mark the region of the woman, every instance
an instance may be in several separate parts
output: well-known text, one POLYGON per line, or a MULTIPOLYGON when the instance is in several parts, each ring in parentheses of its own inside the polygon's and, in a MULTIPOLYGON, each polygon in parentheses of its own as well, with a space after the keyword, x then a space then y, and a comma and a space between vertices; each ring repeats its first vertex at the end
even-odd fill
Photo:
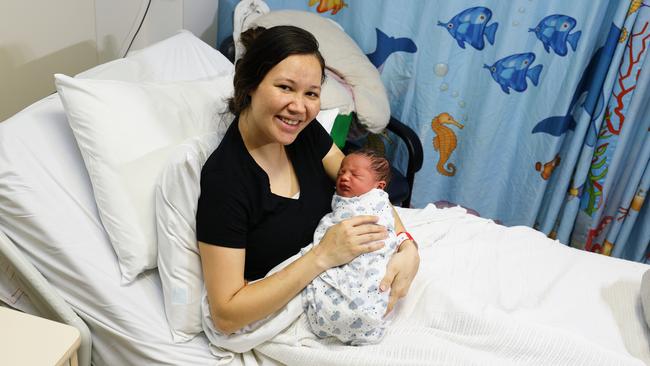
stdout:
MULTIPOLYGON (((324 75, 324 62, 315 39, 309 32, 290 26, 280 26, 267 29, 258 28, 242 34, 241 40, 247 51, 237 64, 234 82, 235 91, 228 107, 236 117, 219 146, 206 162, 201 174, 201 192, 197 214, 197 235, 211 314, 215 327, 224 334, 229 334, 282 308, 319 274, 332 267, 347 263, 359 255, 380 249, 387 234, 385 228, 376 224, 377 216, 357 216, 333 226, 325 234, 319 245, 274 275, 263 278, 269 270, 309 244, 320 218, 329 211, 337 172, 344 156, 321 126, 314 119, 320 108, 320 93, 324 75)), ((382 291, 390 290, 388 313, 399 298, 405 295, 417 271, 419 259, 415 243, 407 243, 392 257, 380 286, 382 291)), ((397 231, 405 231, 400 220, 396 217, 397 231)))

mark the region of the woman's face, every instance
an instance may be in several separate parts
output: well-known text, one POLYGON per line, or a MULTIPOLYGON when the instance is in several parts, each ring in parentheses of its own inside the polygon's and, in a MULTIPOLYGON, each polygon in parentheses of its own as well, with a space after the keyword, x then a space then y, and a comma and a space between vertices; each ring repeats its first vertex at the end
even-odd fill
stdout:
POLYGON ((378 181, 372 168, 370 159, 364 156, 356 154, 352 154, 345 157, 342 162, 337 176, 336 185, 337 194, 343 197, 352 197, 359 196, 368 192, 374 188, 383 188, 385 184, 378 181))
POLYGON ((291 144, 297 136, 316 116, 320 109, 321 76, 321 67, 317 58, 312 55, 291 55, 279 63, 270 70, 255 90, 250 93, 251 103, 245 112, 247 118, 253 125, 262 143, 272 143, 277 142, 283 145, 291 144))

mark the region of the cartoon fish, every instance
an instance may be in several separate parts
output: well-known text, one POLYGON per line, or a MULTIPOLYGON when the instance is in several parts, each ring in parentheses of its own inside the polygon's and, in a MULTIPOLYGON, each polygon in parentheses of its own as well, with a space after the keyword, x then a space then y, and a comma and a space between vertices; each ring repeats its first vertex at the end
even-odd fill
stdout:
MULTIPOLYGON (((332 10, 331 14, 334 15, 344 7, 347 7, 347 4, 342 0, 321 0, 316 10, 320 13, 322 13, 332 10)), ((309 5, 310 7, 316 4, 320 0, 309 0, 309 5)))
POLYGON ((506 94, 509 94, 509 87, 519 92, 526 90, 527 86, 526 77, 528 77, 536 87, 538 85, 539 77, 543 67, 541 64, 531 68, 530 67, 536 58, 534 53, 522 53, 508 56, 499 60, 491 66, 484 64, 484 68, 489 70, 493 78, 501 87, 506 94))
POLYGON ((550 161, 543 164, 541 163, 543 162, 536 162, 535 166, 535 170, 541 172, 541 176, 544 180, 548 180, 551 176, 556 167, 560 164, 561 160, 561 157, 557 153, 555 157, 555 158, 550 161))
POLYGON ((491 10, 485 7, 474 7, 465 10, 453 17, 450 21, 445 23, 438 21, 438 25, 446 28, 461 48, 465 49, 465 41, 478 50, 484 49, 484 42, 483 37, 485 36, 490 44, 494 44, 496 32, 499 24, 496 22, 488 26, 487 24, 491 18, 492 14, 491 10))
POLYGON ((591 119, 590 126, 585 141, 587 146, 594 146, 597 136, 597 130, 595 126, 596 121, 601 117, 604 107, 604 93, 602 87, 594 87, 594 85, 602 85, 609 69, 609 61, 615 52, 617 45, 617 41, 622 30, 612 24, 607 38, 603 46, 598 49, 595 53, 587 66, 584 70, 576 88, 566 115, 562 116, 552 116, 544 119, 536 124, 531 133, 546 133, 555 136, 560 136, 568 130, 575 130, 576 124, 573 114, 577 108, 582 108, 591 115, 591 119))
POLYGON ((376 27, 377 42, 376 49, 373 53, 367 55, 372 64, 379 69, 384 63, 389 56, 393 53, 402 51, 403 52, 415 53, 417 51, 417 47, 411 38, 395 38, 387 35, 376 27))
POLYGON ((529 28, 529 32, 534 32, 539 40, 543 43, 545 51, 549 52, 549 45, 557 55, 564 56, 568 53, 567 42, 575 52, 579 39, 581 35, 581 31, 570 34, 571 30, 575 27, 577 23, 575 19, 567 15, 555 14, 543 18, 535 28, 529 28))

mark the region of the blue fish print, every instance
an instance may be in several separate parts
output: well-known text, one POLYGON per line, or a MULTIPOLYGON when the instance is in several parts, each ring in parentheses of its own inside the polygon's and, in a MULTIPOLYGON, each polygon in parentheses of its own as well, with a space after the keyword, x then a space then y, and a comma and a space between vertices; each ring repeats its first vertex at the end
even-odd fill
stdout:
POLYGON ((342 219, 346 219, 351 217, 355 215, 354 214, 348 210, 345 211, 343 211, 340 215, 341 220, 342 219))
POLYGON ((549 46, 557 55, 564 56, 568 53, 567 42, 575 52, 581 34, 581 30, 570 34, 575 27, 577 23, 575 19, 567 15, 555 14, 543 18, 535 28, 529 28, 529 32, 534 32, 539 40, 543 43, 545 50, 550 53, 549 46))
POLYGON ((438 25, 446 28, 461 48, 465 49, 465 41, 478 50, 484 49, 484 41, 483 37, 485 36, 490 44, 494 44, 496 32, 499 24, 496 22, 488 26, 487 24, 491 18, 492 14, 491 10, 485 7, 474 7, 465 10, 453 17, 450 21, 445 23, 438 21, 438 25))
POLYGON ((597 138, 596 120, 600 118, 604 108, 604 94, 601 87, 606 77, 610 65, 609 60, 612 58, 617 46, 621 30, 616 25, 612 24, 607 38, 603 46, 597 50, 582 74, 566 115, 562 116, 552 116, 544 119, 536 124, 531 133, 545 133, 554 136, 560 136, 569 130, 575 130, 577 124, 573 116, 576 109, 582 107, 585 111, 591 115, 590 126, 584 143, 592 148, 597 138))
POLYGON ((377 211, 381 211, 384 207, 387 204, 383 201, 379 202, 379 203, 375 205, 374 210, 377 211))
POLYGON ((395 38, 387 35, 376 27, 377 43, 375 51, 367 56, 372 64, 378 69, 384 64, 386 60, 392 53, 399 52, 415 53, 417 50, 416 44, 409 38, 395 38))
POLYGON ((355 298, 353 301, 348 304, 349 309, 354 310, 358 308, 366 302, 361 298, 355 298))
POLYGON ((534 67, 530 68, 535 59, 535 53, 523 53, 511 55, 499 60, 491 66, 484 64, 484 68, 489 70, 493 78, 501 87, 506 94, 509 94, 509 87, 519 92, 523 92, 527 87, 526 77, 528 77, 536 87, 538 85, 539 77, 543 67, 541 64, 534 67))
POLYGON ((363 321, 359 318, 357 318, 354 322, 350 324, 350 327, 354 329, 362 328, 360 327, 363 325, 363 321))

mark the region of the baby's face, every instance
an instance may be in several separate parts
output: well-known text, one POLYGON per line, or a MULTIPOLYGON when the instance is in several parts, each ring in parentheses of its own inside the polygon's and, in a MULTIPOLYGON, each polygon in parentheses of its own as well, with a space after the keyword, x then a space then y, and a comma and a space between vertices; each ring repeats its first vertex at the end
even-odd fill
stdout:
POLYGON ((342 162, 337 176, 336 185, 337 194, 343 197, 350 197, 359 196, 379 186, 379 182, 371 168, 371 163, 368 158, 360 155, 353 154, 345 157, 342 162))

